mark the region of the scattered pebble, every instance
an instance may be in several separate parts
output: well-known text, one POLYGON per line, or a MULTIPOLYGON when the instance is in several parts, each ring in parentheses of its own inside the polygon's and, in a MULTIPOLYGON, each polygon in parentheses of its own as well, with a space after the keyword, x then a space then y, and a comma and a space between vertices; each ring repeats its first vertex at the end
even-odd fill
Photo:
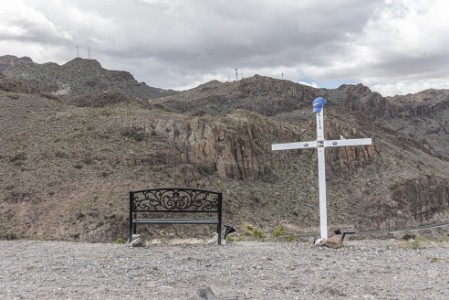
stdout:
POLYGON ((238 242, 220 246, 212 244, 174 245, 155 245, 130 248, 125 245, 15 240, 0 242, 0 290, 2 299, 188 299, 405 299, 449 299, 449 245, 440 242, 418 250, 399 246, 400 241, 368 240, 345 241, 345 246, 339 250, 322 247, 313 247, 311 243, 261 242, 238 242))

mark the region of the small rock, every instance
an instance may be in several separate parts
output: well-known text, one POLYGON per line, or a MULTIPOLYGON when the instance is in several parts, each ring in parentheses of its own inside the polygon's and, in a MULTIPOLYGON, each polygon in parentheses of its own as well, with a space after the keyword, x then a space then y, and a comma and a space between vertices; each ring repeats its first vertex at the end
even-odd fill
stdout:
POLYGON ((130 247, 140 247, 144 245, 143 239, 140 236, 140 234, 133 234, 132 237, 132 241, 127 245, 130 247))
POLYGON ((203 300, 218 300, 218 299, 213 292, 210 287, 202 287, 197 290, 198 299, 203 300))
POLYGON ((317 246, 322 246, 324 245, 326 240, 321 238, 322 239, 318 239, 314 241, 314 245, 317 246))

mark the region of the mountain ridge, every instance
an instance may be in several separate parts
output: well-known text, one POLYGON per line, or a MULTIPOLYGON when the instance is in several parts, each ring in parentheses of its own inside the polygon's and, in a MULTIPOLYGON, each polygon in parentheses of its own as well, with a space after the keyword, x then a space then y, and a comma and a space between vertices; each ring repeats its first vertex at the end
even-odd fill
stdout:
POLYGON ((31 86, 37 88, 43 93, 56 96, 62 101, 76 106, 81 105, 77 102, 80 101, 86 106, 86 101, 82 102, 84 96, 89 95, 91 100, 90 106, 96 106, 95 99, 91 99, 93 95, 101 98, 101 94, 106 93, 119 94, 127 98, 128 102, 133 101, 145 105, 149 99, 167 96, 178 92, 160 89, 148 86, 143 82, 137 82, 129 72, 125 71, 116 71, 104 69, 98 61, 94 59, 75 58, 62 65, 50 62, 42 64, 34 63, 30 57, 20 58, 8 55, 0 57, 0 71, 10 78, 24 82, 31 86))

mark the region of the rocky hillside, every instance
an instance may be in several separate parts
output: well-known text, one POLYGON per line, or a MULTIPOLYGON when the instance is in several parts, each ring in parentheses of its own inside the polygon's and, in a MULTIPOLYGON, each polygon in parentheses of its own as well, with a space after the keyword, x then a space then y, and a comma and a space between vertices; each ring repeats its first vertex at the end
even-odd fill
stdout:
POLYGON ((207 115, 223 115, 235 109, 243 109, 255 112, 265 116, 291 122, 295 119, 302 123, 311 116, 306 113, 306 119, 300 118, 297 114, 292 120, 290 112, 301 110, 309 111, 311 98, 322 96, 330 100, 325 107, 339 109, 343 115, 348 113, 366 118, 380 127, 400 132, 402 137, 416 142, 417 147, 425 147, 432 155, 449 161, 449 138, 448 134, 449 100, 449 90, 428 90, 412 95, 389 97, 383 97, 379 94, 360 84, 356 85, 343 85, 336 89, 317 89, 288 81, 274 79, 257 75, 253 77, 233 82, 222 83, 215 81, 209 82, 189 91, 160 99, 155 99, 150 102, 153 107, 180 113, 187 113, 194 116, 207 115))
MULTIPOLYGON (((68 99, 47 89, 35 89, 33 76, 25 81, 7 74, 0 77, 0 165, 3 171, 0 180, 0 235, 52 239, 76 239, 92 241, 110 241, 127 235, 127 191, 144 188, 176 186, 196 187, 224 191, 224 223, 235 225, 242 231, 248 223, 270 233, 280 224, 296 233, 315 232, 319 226, 316 155, 313 150, 271 152, 271 143, 315 140, 315 116, 311 111, 311 101, 317 96, 328 97, 325 113, 325 130, 327 139, 372 137, 374 146, 328 149, 326 154, 329 215, 330 228, 365 230, 389 230, 446 221, 449 215, 449 164, 445 146, 448 142, 446 116, 447 91, 427 91, 414 95, 384 98, 361 85, 347 85, 335 90, 320 90, 290 82, 259 76, 229 83, 209 82, 189 91, 166 97, 153 99, 148 107, 128 102, 123 93, 113 91, 105 93, 99 99, 87 88, 82 99, 90 104, 89 97, 102 104, 93 106, 77 102, 81 107, 70 105, 68 99)), ((180 226, 146 228, 146 232, 153 236, 170 236, 188 233, 211 234, 214 229, 180 226)), ((91 88, 96 90, 98 80, 91 88)))

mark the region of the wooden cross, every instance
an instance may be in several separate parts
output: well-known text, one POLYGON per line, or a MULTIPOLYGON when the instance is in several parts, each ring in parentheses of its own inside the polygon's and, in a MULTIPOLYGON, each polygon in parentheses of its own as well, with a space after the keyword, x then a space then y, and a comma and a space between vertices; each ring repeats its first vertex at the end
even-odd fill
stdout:
POLYGON ((320 215, 320 233, 322 239, 327 239, 328 235, 327 226, 327 214, 326 191, 325 166, 325 147, 332 147, 361 146, 372 144, 372 138, 354 139, 324 140, 324 136, 323 107, 326 102, 325 98, 319 97, 313 101, 313 112, 316 113, 317 137, 315 141, 278 144, 272 144, 272 150, 310 149, 317 148, 318 158, 319 193, 320 215))

